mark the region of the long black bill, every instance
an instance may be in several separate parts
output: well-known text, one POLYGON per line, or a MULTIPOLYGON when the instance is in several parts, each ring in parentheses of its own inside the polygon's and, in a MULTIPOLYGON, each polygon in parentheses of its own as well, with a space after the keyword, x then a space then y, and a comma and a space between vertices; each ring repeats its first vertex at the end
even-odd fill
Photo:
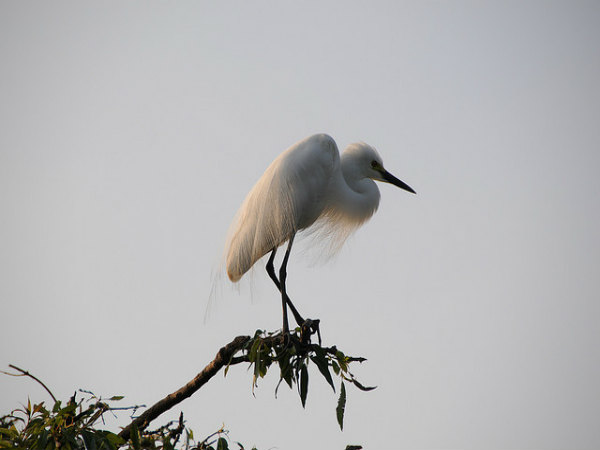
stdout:
POLYGON ((400 188, 410 192, 416 194, 416 193, 411 187, 388 172, 384 170, 381 172, 382 176, 385 181, 394 185, 400 188))

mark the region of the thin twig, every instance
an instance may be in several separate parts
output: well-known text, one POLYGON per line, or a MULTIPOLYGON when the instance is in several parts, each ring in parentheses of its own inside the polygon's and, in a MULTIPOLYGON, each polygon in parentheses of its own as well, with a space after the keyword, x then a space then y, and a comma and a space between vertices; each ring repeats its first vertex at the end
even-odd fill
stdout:
POLYGON ((142 405, 136 405, 125 407, 110 407, 108 408, 112 411, 129 410, 136 410, 140 408, 146 407, 146 405, 142 405))
POLYGON ((22 373, 20 374, 15 374, 4 371, 0 371, 0 372, 10 376, 27 376, 31 378, 40 384, 48 393, 51 396, 56 404, 57 400, 53 394, 49 389, 43 382, 33 375, 27 371, 20 368, 12 364, 9 364, 9 367, 18 371, 22 373))

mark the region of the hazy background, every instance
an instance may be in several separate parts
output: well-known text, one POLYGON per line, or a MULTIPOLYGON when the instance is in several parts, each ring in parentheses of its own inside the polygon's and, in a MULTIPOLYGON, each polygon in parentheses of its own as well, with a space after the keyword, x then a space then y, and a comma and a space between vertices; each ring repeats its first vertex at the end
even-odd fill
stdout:
MULTIPOLYGON (((63 400, 82 387, 105 396, 125 394, 124 404, 151 403, 189 381, 233 336, 281 327, 280 300, 262 268, 237 291, 224 282, 206 325, 203 321, 214 272, 218 267, 227 227, 248 190, 275 156, 295 142, 316 131, 331 134, 341 148, 360 139, 378 148, 389 171, 416 189, 417 197, 384 184, 379 212, 330 264, 311 266, 299 250, 290 258, 288 288, 302 314, 322 320, 323 343, 369 359, 354 371, 361 381, 379 388, 370 394, 349 388, 345 429, 339 432, 334 413, 337 398, 314 367, 306 409, 302 409, 297 393, 284 388, 274 400, 275 372, 251 396, 251 374, 239 365, 173 410, 172 418, 182 410, 197 437, 207 435, 225 423, 233 439, 264 449, 342 448, 356 442, 368 449, 400 448, 535 449, 600 448, 600 175, 600 4, 596 2, 233 2, 150 2, 146 3, 0 2, 0 234, 0 367, 13 363, 34 372, 63 400)), ((49 398, 32 380, 0 376, 1 413, 6 413, 30 396, 34 402, 49 398)), ((107 421, 114 430, 127 419, 107 421)))

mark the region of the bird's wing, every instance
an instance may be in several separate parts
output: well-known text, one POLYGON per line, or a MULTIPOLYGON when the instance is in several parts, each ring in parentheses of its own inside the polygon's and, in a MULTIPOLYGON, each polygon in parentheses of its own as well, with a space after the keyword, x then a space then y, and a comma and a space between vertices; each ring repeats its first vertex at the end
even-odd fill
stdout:
POLYGON ((312 136, 301 141, 291 147, 274 160, 249 193, 241 207, 233 224, 228 242, 226 265, 229 278, 233 281, 238 281, 252 266, 260 258, 285 242, 295 233, 313 224, 323 212, 328 188, 335 170, 339 170, 339 154, 335 142, 331 137, 322 134, 312 136))

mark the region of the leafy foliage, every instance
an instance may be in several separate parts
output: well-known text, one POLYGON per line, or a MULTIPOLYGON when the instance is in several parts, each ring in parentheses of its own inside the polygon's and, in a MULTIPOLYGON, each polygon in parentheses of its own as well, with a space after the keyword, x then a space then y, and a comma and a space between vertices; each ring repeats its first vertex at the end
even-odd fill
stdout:
MULTIPOLYGON (((29 401, 22 407, 0 418, 0 449, 41 450, 46 449, 85 450, 140 450, 144 449, 163 450, 230 450, 228 432, 223 427, 199 442, 195 442, 192 430, 186 428, 182 413, 179 420, 170 422, 156 430, 150 431, 141 431, 135 426, 128 441, 113 432, 101 429, 102 418, 105 413, 128 409, 135 411, 139 407, 115 407, 110 404, 123 399, 120 395, 104 400, 87 391, 80 391, 87 395, 76 401, 76 394, 63 406, 62 401, 56 401, 52 408, 47 408, 44 402, 33 404, 29 401)), ((244 450, 243 444, 235 443, 238 450, 244 450)))
POLYGON ((257 385, 258 379, 265 377, 270 366, 274 363, 279 364, 280 380, 276 389, 276 393, 283 380, 292 389, 296 384, 303 408, 305 407, 308 393, 309 374, 308 367, 310 362, 314 363, 320 373, 335 392, 335 386, 332 374, 339 377, 341 381, 340 393, 336 410, 336 415, 339 426, 343 430, 343 420, 345 411, 346 395, 345 382, 349 382, 355 385, 359 390, 368 391, 376 388, 363 386, 348 369, 351 362, 364 362, 365 358, 347 356, 335 347, 323 347, 308 341, 300 328, 296 328, 286 339, 280 332, 268 333, 261 330, 256 331, 253 338, 246 343, 242 350, 246 354, 241 357, 233 357, 230 364, 248 361, 253 369, 253 390, 257 385))
POLYGON ((46 408, 44 402, 33 404, 28 400, 27 405, 13 411, 0 419, 0 448, 48 449, 53 448, 79 449, 80 448, 115 449, 124 444, 119 436, 107 431, 99 431, 94 429, 94 424, 110 408, 107 403, 93 397, 91 404, 85 405, 83 400, 77 402, 74 394, 64 407, 61 401, 56 401, 51 409, 46 408))
MULTIPOLYGON (((52 398, 53 403, 50 408, 44 402, 33 404, 28 399, 27 404, 0 418, 0 449, 39 450, 53 449, 70 450, 140 450, 144 449, 163 450, 230 450, 230 442, 227 431, 223 427, 200 441, 195 441, 193 431, 186 427, 181 413, 178 421, 173 421, 155 430, 146 430, 149 421, 142 420, 147 411, 135 419, 119 434, 103 429, 105 414, 110 413, 114 415, 120 410, 131 410, 132 420, 141 406, 121 407, 113 406, 124 397, 116 395, 106 400, 96 396, 91 392, 80 390, 79 400, 76 392, 65 404, 55 398, 51 391, 38 379, 28 372, 11 365, 18 373, 2 372, 8 375, 30 377, 43 386, 52 398)), ((351 362, 364 362, 365 358, 349 357, 335 347, 324 347, 310 342, 310 337, 319 327, 300 327, 287 335, 257 330, 252 338, 248 336, 240 336, 219 351, 218 355, 208 368, 223 354, 227 354, 220 367, 229 361, 225 371, 226 375, 231 365, 247 362, 253 370, 252 390, 257 387, 259 379, 265 377, 273 363, 278 364, 280 378, 275 394, 283 381, 292 389, 296 386, 303 408, 306 404, 309 384, 309 364, 314 364, 319 372, 335 392, 334 376, 340 378, 340 390, 336 410, 338 424, 342 430, 346 404, 346 383, 353 383, 359 390, 367 391, 375 388, 363 386, 348 369, 351 362), (229 354, 223 352, 229 347, 233 348, 229 354)), ((242 444, 235 441, 236 450, 245 450, 242 444)), ((162 402, 158 402, 152 409, 162 402)))

